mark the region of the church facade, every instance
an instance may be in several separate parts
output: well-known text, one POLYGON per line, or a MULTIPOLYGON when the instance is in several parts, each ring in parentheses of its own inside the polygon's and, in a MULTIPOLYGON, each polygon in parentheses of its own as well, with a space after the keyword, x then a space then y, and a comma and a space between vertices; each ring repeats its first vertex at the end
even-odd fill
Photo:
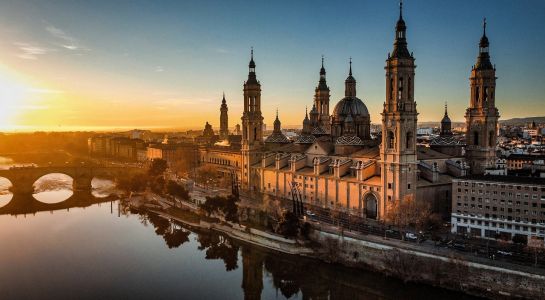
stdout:
POLYGON ((498 113, 494 103, 495 71, 492 67, 488 53, 488 40, 484 33, 479 48, 479 57, 472 71, 470 82, 472 96, 466 115, 468 132, 467 137, 467 150, 463 156, 463 144, 452 139, 451 125, 445 106, 445 116, 441 123, 441 136, 431 143, 434 147, 417 146, 416 138, 418 113, 414 91, 416 71, 415 58, 409 50, 406 36, 407 28, 400 5, 399 18, 395 27, 395 38, 392 52, 388 53, 385 65, 385 79, 386 95, 381 116, 382 130, 377 136, 370 135, 371 120, 366 104, 356 92, 356 80, 353 75, 351 59, 345 85, 345 95, 334 107, 330 115, 330 90, 327 83, 323 57, 311 112, 305 112, 301 134, 293 141, 284 136, 277 111, 273 133, 265 139, 263 135, 263 117, 261 111, 261 83, 257 80, 256 65, 252 49, 248 78, 244 83, 244 109, 242 117, 242 138, 239 152, 240 162, 239 180, 242 189, 291 200, 295 192, 307 204, 331 209, 382 221, 390 204, 411 199, 418 201, 429 201, 433 209, 446 215, 450 213, 453 178, 465 176, 470 172, 477 174, 492 164, 494 154, 498 113))

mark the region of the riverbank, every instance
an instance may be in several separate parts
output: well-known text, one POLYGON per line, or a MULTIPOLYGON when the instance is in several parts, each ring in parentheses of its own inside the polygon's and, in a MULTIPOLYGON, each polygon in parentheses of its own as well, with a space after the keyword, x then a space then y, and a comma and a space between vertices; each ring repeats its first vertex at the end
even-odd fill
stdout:
POLYGON ((212 219, 207 219, 198 212, 198 207, 192 203, 181 201, 182 207, 175 207, 175 202, 169 203, 167 199, 159 201, 163 205, 143 208, 166 219, 173 220, 192 227, 220 232, 232 238, 286 254, 304 256, 332 263, 339 263, 349 267, 369 269, 409 282, 420 283, 493 299, 504 298, 537 299, 545 299, 545 276, 543 270, 527 268, 512 269, 480 262, 471 261, 447 251, 443 253, 426 251, 415 245, 373 236, 360 235, 346 231, 339 232, 333 227, 313 223, 313 230, 310 236, 311 243, 288 239, 265 231, 226 222, 216 222, 212 219), (311 247, 312 242, 321 246, 311 247))

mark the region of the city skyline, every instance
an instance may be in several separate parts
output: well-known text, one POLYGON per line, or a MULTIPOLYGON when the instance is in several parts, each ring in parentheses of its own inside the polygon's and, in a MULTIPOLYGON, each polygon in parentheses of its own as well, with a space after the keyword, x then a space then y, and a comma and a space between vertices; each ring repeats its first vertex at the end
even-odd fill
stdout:
MULTIPOLYGON (((264 123, 271 125, 278 107, 283 126, 300 125, 304 117, 300 112, 312 105, 322 55, 324 55, 332 108, 342 97, 344 80, 348 73, 348 58, 352 56, 354 76, 358 84, 358 95, 369 108, 372 123, 378 124, 385 96, 383 65, 394 39, 392 23, 398 18, 397 1, 382 3, 349 3, 346 10, 327 10, 332 6, 325 3, 307 4, 258 3, 250 7, 241 3, 208 5, 164 1, 160 4, 137 2, 130 6, 103 2, 94 3, 92 7, 83 2, 70 2, 47 5, 43 3, 4 3, 0 5, 0 21, 6 25, 1 30, 0 100, 2 104, 0 130, 50 130, 142 128, 203 128, 206 121, 219 130, 219 109, 224 91, 229 109, 229 128, 239 123, 243 104, 242 90, 251 46, 255 48, 256 74, 261 83, 264 123)), ((487 17, 492 63, 497 65, 498 82, 497 101, 502 119, 516 117, 545 115, 542 96, 545 89, 545 62, 539 59, 545 38, 539 31, 541 21, 545 16, 545 3, 536 1, 521 3, 483 1, 475 5, 469 2, 457 4, 410 1, 404 6, 404 15, 408 23, 407 39, 416 59, 415 99, 418 106, 419 122, 441 121, 445 101, 449 102, 449 114, 454 121, 461 122, 469 101, 469 74, 477 56, 479 38, 482 34, 482 18, 487 17), (467 12, 462 18, 457 12, 467 12)))

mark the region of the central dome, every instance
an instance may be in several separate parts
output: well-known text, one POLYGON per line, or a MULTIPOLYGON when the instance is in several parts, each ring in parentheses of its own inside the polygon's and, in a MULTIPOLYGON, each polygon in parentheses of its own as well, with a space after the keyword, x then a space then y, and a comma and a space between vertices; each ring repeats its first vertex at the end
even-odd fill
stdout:
POLYGON ((369 117, 369 113, 367 108, 363 101, 356 97, 345 97, 337 103, 333 111, 333 116, 337 118, 341 118, 351 114, 353 119, 360 116, 365 117, 369 117))

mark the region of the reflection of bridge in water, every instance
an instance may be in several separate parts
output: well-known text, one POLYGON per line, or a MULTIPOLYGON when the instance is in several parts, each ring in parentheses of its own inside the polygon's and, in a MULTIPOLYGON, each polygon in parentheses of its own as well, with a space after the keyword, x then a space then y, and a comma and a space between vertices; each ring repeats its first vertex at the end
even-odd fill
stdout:
POLYGON ((8 214, 13 215, 34 214, 38 212, 62 210, 72 208, 81 208, 90 206, 94 204, 112 201, 117 199, 117 197, 113 196, 98 198, 92 195, 90 191, 74 191, 73 195, 63 201, 56 203, 47 203, 41 202, 35 199, 32 194, 14 194, 11 200, 4 206, 0 208, 0 215, 4 215, 8 214))
POLYGON ((0 215, 7 214, 17 215, 22 214, 32 214, 43 211, 50 211, 66 209, 76 207, 86 207, 98 203, 114 200, 115 197, 97 198, 91 194, 92 185, 91 184, 93 178, 115 179, 132 174, 142 173, 144 169, 133 167, 121 166, 108 166, 96 165, 88 166, 84 165, 78 166, 67 165, 65 166, 23 167, 15 167, 4 170, 0 170, 0 177, 4 177, 10 181, 12 185, 10 190, 13 194, 12 198, 7 204, 0 208, 0 215), (41 177, 53 173, 58 173, 70 176, 73 180, 73 195, 66 200, 56 203, 46 203, 38 201, 33 197, 34 189, 34 183, 41 177))
POLYGON ((115 166, 102 166, 98 165, 88 166, 74 166, 68 165, 66 166, 54 166, 32 167, 15 167, 5 170, 0 170, 0 177, 4 177, 10 181, 12 185, 10 189, 14 195, 22 194, 23 195, 32 195, 34 192, 34 183, 43 176, 54 173, 64 174, 70 176, 73 180, 73 191, 91 191, 91 180, 96 177, 101 178, 115 179, 132 173, 143 172, 142 168, 131 167, 125 166, 121 167, 115 166))

